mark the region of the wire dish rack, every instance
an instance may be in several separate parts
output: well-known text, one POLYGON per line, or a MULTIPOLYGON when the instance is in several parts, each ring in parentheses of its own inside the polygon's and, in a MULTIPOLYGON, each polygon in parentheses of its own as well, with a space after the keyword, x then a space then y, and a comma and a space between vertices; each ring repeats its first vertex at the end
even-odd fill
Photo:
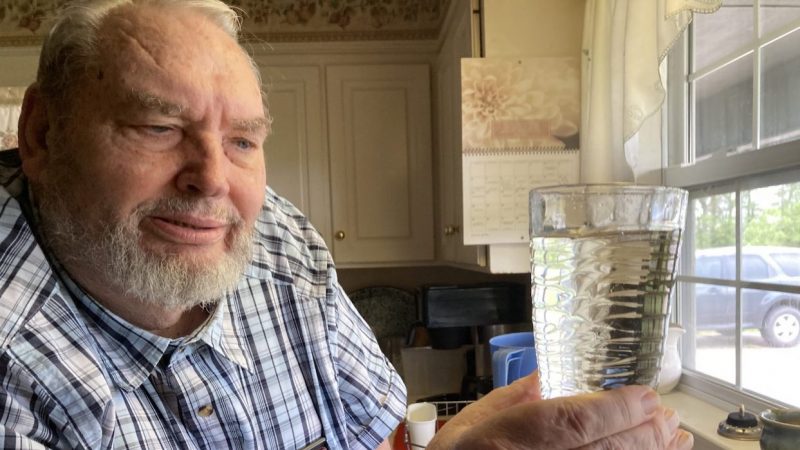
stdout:
POLYGON ((447 420, 461 411, 465 407, 474 402, 474 400, 460 400, 458 401, 435 401, 427 402, 434 404, 437 409, 437 416, 439 419, 443 419, 447 420))
MULTIPOLYGON (((437 412, 437 419, 436 430, 438 431, 445 422, 460 412, 465 407, 474 402, 474 400, 460 400, 458 401, 430 401, 426 402, 435 405, 437 412)), ((411 443, 407 427, 404 420, 402 427, 402 445, 393 445, 393 450, 415 450, 424 449, 425 447, 411 443)))

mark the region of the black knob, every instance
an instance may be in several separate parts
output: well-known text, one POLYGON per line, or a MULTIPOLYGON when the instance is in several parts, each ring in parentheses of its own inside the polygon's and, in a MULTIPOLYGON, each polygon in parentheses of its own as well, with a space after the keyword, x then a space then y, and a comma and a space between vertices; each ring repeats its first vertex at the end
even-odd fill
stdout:
POLYGON ((740 411, 732 412, 727 416, 726 423, 731 426, 739 428, 750 428, 758 426, 758 420, 756 416, 752 413, 745 411, 742 408, 740 411))
POLYGON ((731 412, 726 419, 720 422, 717 430, 718 434, 731 439, 747 441, 755 441, 759 440, 763 428, 757 416, 751 413, 746 411, 744 405, 740 405, 739 411, 731 412))

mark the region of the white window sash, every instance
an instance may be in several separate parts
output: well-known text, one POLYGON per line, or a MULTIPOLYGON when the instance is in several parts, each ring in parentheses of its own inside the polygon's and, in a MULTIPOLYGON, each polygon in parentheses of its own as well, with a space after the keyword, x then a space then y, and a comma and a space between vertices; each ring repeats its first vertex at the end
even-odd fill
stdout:
MULTIPOLYGON (((739 49, 727 57, 735 58, 738 53, 744 54, 755 51, 753 141, 754 150, 735 152, 719 152, 695 161, 693 152, 694 144, 691 131, 693 111, 690 102, 688 75, 688 52, 690 36, 686 33, 676 42, 667 62, 668 97, 665 103, 663 152, 665 164, 662 175, 666 185, 690 189, 692 198, 729 192, 738 192, 776 184, 784 184, 800 181, 800 141, 786 142, 775 145, 760 142, 758 131, 760 118, 760 55, 751 47, 739 49), (677 154, 681 155, 683 164, 668 164, 677 154)), ((800 287, 739 281, 741 261, 737 261, 737 280, 729 282, 690 276, 679 276, 677 280, 686 283, 713 282, 737 287, 736 368, 735 385, 685 367, 679 390, 726 410, 736 409, 741 404, 753 411, 759 411, 772 407, 788 407, 789 405, 742 387, 742 363, 741 290, 751 288, 796 293, 800 293, 800 287)), ((797 29, 797 22, 761 38, 757 44, 765 45, 797 29)), ((692 230, 687 229, 681 258, 684 264, 692 264, 693 251, 688 244, 693 241, 692 230)), ((689 311, 683 311, 677 301, 674 315, 683 323, 694 323, 694 317, 686 317, 689 311)), ((682 339, 681 351, 685 358, 695 350, 691 339, 682 339)), ((726 58, 701 73, 692 74, 692 80, 697 79, 728 63, 726 58)), ((737 209, 736 246, 741 248, 741 216, 737 209)), ((691 288, 690 284, 682 284, 674 291, 677 298, 682 298, 680 286, 691 288)), ((688 223, 694 222, 689 211, 688 223)), ((740 207, 737 193, 736 208, 740 207)), ((758 12, 759 1, 754 6, 758 12)))

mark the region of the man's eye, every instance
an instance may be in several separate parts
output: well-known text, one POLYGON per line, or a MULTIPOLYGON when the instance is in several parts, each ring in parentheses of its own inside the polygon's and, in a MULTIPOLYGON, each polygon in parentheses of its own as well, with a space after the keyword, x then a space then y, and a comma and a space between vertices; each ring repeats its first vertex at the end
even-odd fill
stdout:
POLYGON ((232 140, 235 147, 239 150, 248 151, 246 150, 251 150, 257 147, 252 141, 245 139, 241 138, 237 138, 232 140))
POLYGON ((172 134, 177 128, 167 125, 154 125, 146 124, 135 126, 134 128, 138 134, 144 137, 161 138, 172 134))
POLYGON ((151 134, 158 135, 165 134, 171 131, 172 129, 171 127, 158 125, 148 125, 144 127, 145 131, 151 134))

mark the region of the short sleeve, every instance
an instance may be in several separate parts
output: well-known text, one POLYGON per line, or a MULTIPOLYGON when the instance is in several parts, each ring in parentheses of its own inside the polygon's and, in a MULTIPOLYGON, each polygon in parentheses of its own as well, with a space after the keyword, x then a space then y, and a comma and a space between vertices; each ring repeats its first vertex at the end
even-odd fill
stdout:
POLYGON ((348 433, 351 437, 351 447, 375 449, 394 430, 404 415, 406 406, 406 388, 399 375, 382 352, 371 330, 340 286, 334 283, 334 300, 337 304, 337 329, 335 347, 335 356, 340 394, 344 407, 347 420, 348 433))

